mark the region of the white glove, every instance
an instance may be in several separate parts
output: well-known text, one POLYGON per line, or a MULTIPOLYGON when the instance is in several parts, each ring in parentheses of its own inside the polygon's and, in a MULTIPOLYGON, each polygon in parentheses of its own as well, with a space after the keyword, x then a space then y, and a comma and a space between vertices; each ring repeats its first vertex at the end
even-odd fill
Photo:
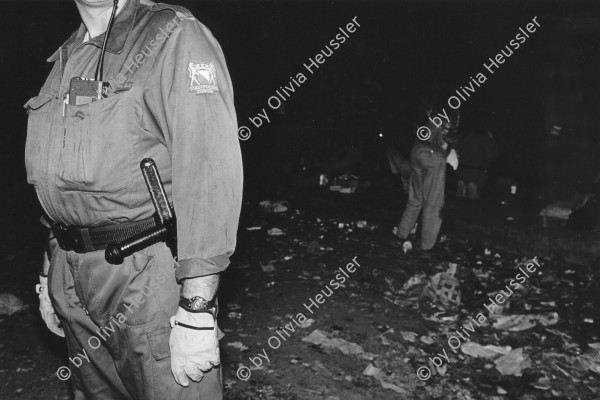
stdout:
POLYGON ((458 156, 455 150, 453 149, 452 148, 448 156, 447 157, 447 163, 451 165, 454 170, 456 170, 458 167, 459 163, 458 156))
POLYGON ((213 315, 205 312, 199 313, 190 313, 180 307, 176 315, 170 318, 170 322, 172 329, 170 337, 171 369, 176 382, 180 385, 185 387, 189 386, 188 376, 192 381, 199 382, 203 377, 205 372, 220 364, 220 356, 218 344, 217 329, 218 331, 216 320, 213 315))
MULTIPOLYGON (((53 306, 49 297, 48 290, 48 283, 47 285, 48 278, 40 275, 40 284, 36 285, 36 291, 40 300, 40 310, 42 318, 46 324, 49 330, 55 334, 61 337, 65 337, 64 331, 58 318, 56 314, 53 306)), ((43 261, 46 262, 46 259, 43 261)))

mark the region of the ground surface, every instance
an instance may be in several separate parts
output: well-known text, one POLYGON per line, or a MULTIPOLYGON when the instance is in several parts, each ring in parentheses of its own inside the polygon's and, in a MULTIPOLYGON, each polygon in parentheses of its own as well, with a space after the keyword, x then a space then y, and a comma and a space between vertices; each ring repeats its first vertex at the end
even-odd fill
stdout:
MULTIPOLYGON (((393 189, 374 188, 362 194, 342 195, 312 189, 278 194, 270 200, 288 200, 288 212, 269 213, 257 205, 262 196, 249 195, 241 221, 239 249, 222 282, 220 324, 226 335, 221 344, 227 399, 537 399, 549 398, 592 399, 600 397, 598 350, 589 347, 599 341, 598 280, 592 264, 568 264, 557 258, 524 249, 512 250, 482 235, 466 241, 456 217, 472 204, 451 201, 447 208, 447 239, 428 255, 414 250, 405 255, 401 248, 392 246, 391 229, 400 217, 403 196, 393 189), (509 297, 503 315, 556 313, 559 320, 518 332, 494 328, 484 305, 518 273, 519 261, 537 257, 542 267, 509 297), (454 262, 461 289, 461 304, 455 310, 443 310, 420 298, 424 283, 402 291, 403 285, 414 275, 426 282, 433 274, 447 270, 454 262), (500 361, 464 354, 465 346, 453 353, 448 341, 460 328, 471 325, 470 342, 521 349, 500 361), (329 282, 353 260, 360 265, 338 288, 329 282), (333 343, 333 348, 301 340, 310 335, 333 343), (427 380, 419 380, 414 371, 425 366, 434 374, 427 380), (475 326, 471 322, 482 311, 487 321, 475 326), (272 228, 280 228, 284 235, 272 236, 266 232, 272 228), (309 306, 323 290, 322 304, 309 306), (355 225, 365 219, 368 225, 362 229, 355 225), (437 355, 447 354, 448 362, 437 355), (441 365, 437 369, 428 358, 441 365)), ((0 250, 0 293, 13 293, 29 305, 29 309, 0 319, 0 399, 69 399, 68 384, 57 379, 56 370, 66 364, 64 344, 46 331, 38 315, 36 295, 31 290, 34 285, 39 264, 42 233, 36 226, 36 202, 25 192, 18 192, 7 208, 15 212, 3 214, 0 250)), ((495 215, 481 221, 480 226, 506 219, 500 208, 495 215)))

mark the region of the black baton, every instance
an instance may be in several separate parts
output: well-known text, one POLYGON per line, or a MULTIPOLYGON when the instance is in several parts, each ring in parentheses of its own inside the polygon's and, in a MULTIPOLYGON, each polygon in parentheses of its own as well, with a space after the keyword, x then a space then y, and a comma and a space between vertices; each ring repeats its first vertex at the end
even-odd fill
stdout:
POLYGON ((168 201, 168 199, 154 160, 150 158, 146 158, 139 164, 156 211, 157 226, 146 231, 140 233, 120 243, 113 243, 109 244, 105 251, 105 260, 111 264, 117 265, 122 263, 124 259, 134 253, 159 242, 164 241, 170 249, 174 257, 176 257, 176 219, 173 211, 168 201))

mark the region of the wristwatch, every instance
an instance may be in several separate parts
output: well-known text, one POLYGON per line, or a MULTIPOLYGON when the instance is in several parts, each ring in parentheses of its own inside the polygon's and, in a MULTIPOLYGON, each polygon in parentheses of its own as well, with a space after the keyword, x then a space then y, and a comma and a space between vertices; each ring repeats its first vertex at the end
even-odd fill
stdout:
POLYGON ((207 312, 213 312, 213 310, 215 303, 214 299, 208 301, 200 296, 195 296, 191 298, 186 298, 182 296, 179 302, 179 307, 183 308, 184 310, 192 313, 207 312))

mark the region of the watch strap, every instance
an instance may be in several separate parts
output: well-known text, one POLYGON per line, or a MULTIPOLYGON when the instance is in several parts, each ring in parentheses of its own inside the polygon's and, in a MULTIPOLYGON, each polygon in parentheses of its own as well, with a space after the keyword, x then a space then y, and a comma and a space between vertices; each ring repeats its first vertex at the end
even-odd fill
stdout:
POLYGON ((214 298, 209 301, 205 300, 202 296, 195 296, 191 298, 180 297, 179 306, 188 312, 194 313, 205 312, 211 310, 215 307, 215 300, 214 298), (195 309, 194 304, 198 302, 204 302, 205 306, 199 309, 195 309))

